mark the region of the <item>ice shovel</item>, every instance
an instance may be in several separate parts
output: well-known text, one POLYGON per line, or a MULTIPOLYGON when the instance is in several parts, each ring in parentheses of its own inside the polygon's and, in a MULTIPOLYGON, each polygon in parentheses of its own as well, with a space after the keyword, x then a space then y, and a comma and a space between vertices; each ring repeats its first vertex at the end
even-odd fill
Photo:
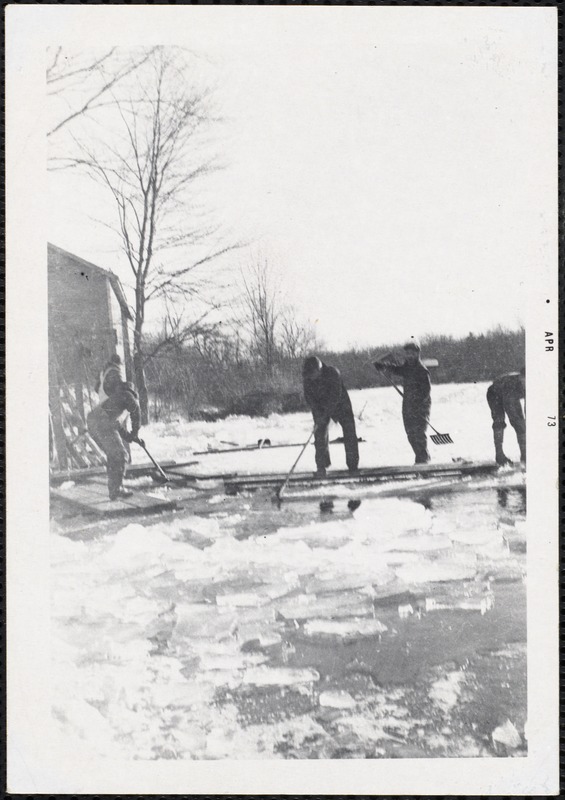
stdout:
MULTIPOLYGON (((427 425, 435 432, 429 437, 435 445, 453 444, 453 441, 449 433, 439 433, 423 415, 419 415, 422 419, 426 419, 427 425)), ((405 397, 403 393, 392 380, 385 370, 385 376, 389 382, 401 397, 405 397)))

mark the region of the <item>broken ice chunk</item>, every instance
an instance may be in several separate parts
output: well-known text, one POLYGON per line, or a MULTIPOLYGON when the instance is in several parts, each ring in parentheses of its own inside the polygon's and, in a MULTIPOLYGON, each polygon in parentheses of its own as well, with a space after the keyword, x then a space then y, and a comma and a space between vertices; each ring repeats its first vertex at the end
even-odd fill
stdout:
POLYGON ((454 542, 465 545, 486 545, 494 541, 500 541, 500 532, 496 530, 487 528, 482 529, 460 530, 456 530, 450 533, 449 534, 450 539, 454 542))
POLYGON ((521 737, 518 731, 512 722, 507 719, 504 723, 496 728, 492 733, 492 738, 495 749, 505 748, 509 750, 517 749, 522 743, 521 737))
POLYGON ((342 638, 348 639, 366 636, 373 636, 378 635, 387 630, 387 626, 375 619, 364 619, 342 620, 338 621, 321 619, 314 619, 307 622, 304 627, 305 634, 311 636, 336 636, 342 638))
POLYGON ((445 562, 434 562, 406 564, 396 569, 396 573, 398 578, 406 583, 414 583, 443 582, 463 580, 468 580, 474 578, 477 569, 475 564, 467 563, 459 563, 456 561, 447 561, 445 562))
POLYGON ((248 669, 243 676, 243 683, 258 686, 291 685, 317 682, 320 678, 319 673, 315 670, 308 668, 303 669, 281 668, 258 667, 248 669))
POLYGON ((319 696, 319 702, 320 706, 338 709, 346 709, 355 707, 356 703, 353 697, 347 692, 343 690, 323 691, 319 696))
POLYGON ((373 612, 373 605, 368 597, 359 596, 347 598, 340 596, 330 596, 320 599, 313 595, 302 595, 286 603, 280 605, 277 609, 281 616, 287 619, 302 620, 323 617, 332 618, 370 616, 373 612))
POLYGON ((440 535, 407 534, 395 538, 383 548, 385 551, 410 552, 416 552, 435 551, 448 549, 452 547, 451 539, 446 536, 440 535))
POLYGON ((458 671, 449 673, 433 683, 429 693, 430 699, 445 712, 450 711, 456 704, 461 692, 461 685, 465 680, 464 672, 458 671))
POLYGON ((257 607, 268 604, 270 602, 270 598, 266 595, 252 592, 247 592, 245 593, 241 593, 227 594, 223 595, 219 594, 216 597, 216 602, 218 606, 237 607, 257 607))

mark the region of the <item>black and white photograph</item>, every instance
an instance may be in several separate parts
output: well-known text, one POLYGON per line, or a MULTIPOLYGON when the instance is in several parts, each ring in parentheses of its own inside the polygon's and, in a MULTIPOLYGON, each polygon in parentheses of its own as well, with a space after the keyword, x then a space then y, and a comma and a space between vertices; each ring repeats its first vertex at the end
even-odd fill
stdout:
POLYGON ((507 7, 9 6, 7 10, 7 362, 8 790, 17 793, 277 793, 552 794, 558 791, 557 577, 558 451, 557 340, 557 10, 511 4, 507 7))

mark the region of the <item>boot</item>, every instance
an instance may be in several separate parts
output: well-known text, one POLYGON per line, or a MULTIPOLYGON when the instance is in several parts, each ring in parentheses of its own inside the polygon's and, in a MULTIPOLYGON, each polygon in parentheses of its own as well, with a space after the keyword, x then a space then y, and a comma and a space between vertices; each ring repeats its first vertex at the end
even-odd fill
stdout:
POLYGON ((326 476, 326 469, 322 467, 318 467, 314 475, 315 478, 325 478, 326 476))
POLYGON ((507 458, 503 450, 503 440, 504 434, 503 430, 495 430, 493 433, 494 438, 495 452, 495 460, 498 465, 503 466, 512 464, 511 460, 507 458))
POLYGON ((109 495, 111 500, 113 501, 118 499, 127 498, 131 497, 135 493, 131 490, 120 487, 119 489, 109 495))
POLYGON ((520 459, 523 464, 527 463, 526 462, 526 434, 525 433, 519 434, 517 436, 520 452, 520 459))

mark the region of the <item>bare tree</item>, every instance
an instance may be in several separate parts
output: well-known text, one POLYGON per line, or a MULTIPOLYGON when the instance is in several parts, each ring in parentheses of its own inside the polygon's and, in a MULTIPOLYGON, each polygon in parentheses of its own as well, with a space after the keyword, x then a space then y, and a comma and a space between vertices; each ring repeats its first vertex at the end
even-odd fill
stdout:
POLYGON ((305 323, 299 320, 294 309, 290 306, 287 306, 282 314, 280 322, 280 340, 281 348, 285 356, 291 359, 302 358, 318 347, 316 332, 310 323, 305 323))
POLYGON ((111 93, 123 80, 137 70, 150 58, 154 48, 142 52, 135 56, 128 54, 125 60, 121 59, 117 47, 110 48, 94 56, 84 52, 72 53, 60 47, 48 48, 48 61, 46 73, 47 89, 48 96, 59 100, 56 118, 47 132, 47 136, 51 137, 60 132, 76 119, 114 102, 111 93))
POLYGON ((267 369, 268 373, 272 372, 278 352, 278 330, 282 307, 280 289, 267 260, 258 262, 249 269, 248 274, 242 273, 244 318, 250 339, 251 351, 260 359, 267 369))
POLYGON ((122 83, 119 97, 109 88, 112 114, 103 140, 74 139, 76 151, 67 157, 67 163, 84 169, 106 188, 113 201, 116 218, 107 226, 116 231, 132 275, 135 294, 134 323, 134 370, 144 421, 147 421, 148 403, 144 369, 153 352, 145 352, 144 337, 147 303, 157 299, 187 302, 202 299, 211 279, 203 268, 238 244, 219 244, 219 227, 210 223, 203 207, 196 196, 197 181, 211 172, 215 165, 204 135, 211 118, 209 107, 210 92, 196 88, 186 54, 174 48, 156 47, 147 52, 145 60, 137 64, 126 92, 122 83))

